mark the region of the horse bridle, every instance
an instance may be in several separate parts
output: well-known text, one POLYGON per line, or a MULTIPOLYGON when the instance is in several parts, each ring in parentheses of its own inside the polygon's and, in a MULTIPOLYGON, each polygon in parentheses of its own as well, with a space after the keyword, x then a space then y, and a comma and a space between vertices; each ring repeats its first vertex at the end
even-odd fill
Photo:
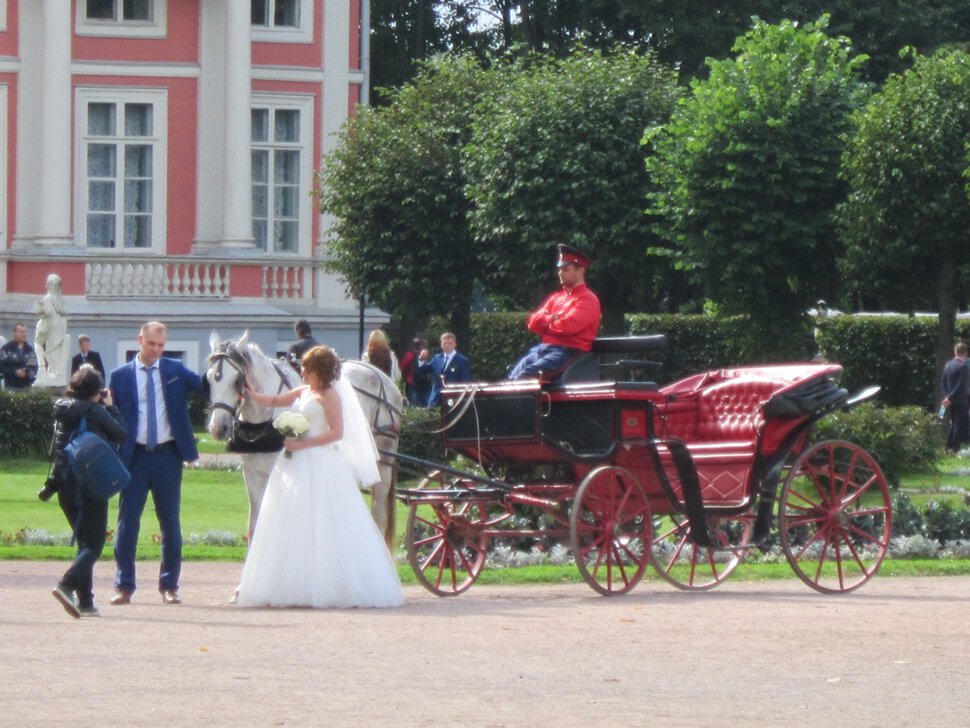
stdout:
MULTIPOLYGON (((211 402, 211 408, 216 409, 222 409, 230 413, 234 419, 238 419, 238 414, 242 405, 246 366, 246 357, 234 347, 232 340, 220 344, 217 350, 212 352, 207 359, 208 364, 203 373, 204 377, 208 375, 209 371, 213 369, 213 379, 218 383, 224 375, 223 366, 227 365, 238 373, 235 387, 238 394, 235 405, 224 402, 211 402)), ((276 394, 279 394, 286 390, 286 378, 276 362, 272 362, 280 381, 276 394)))

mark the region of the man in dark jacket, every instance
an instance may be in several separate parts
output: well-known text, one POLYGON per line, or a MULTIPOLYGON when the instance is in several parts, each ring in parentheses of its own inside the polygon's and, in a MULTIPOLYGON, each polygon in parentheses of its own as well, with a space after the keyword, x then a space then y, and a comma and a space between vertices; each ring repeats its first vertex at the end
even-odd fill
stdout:
POLYGON ((941 404, 949 410, 950 424, 946 445, 948 449, 957 452, 970 435, 970 410, 968 410, 968 384, 967 345, 959 341, 954 348, 954 358, 945 365, 942 381, 943 400, 941 404))
POLYGON ((27 343, 27 329, 23 323, 16 323, 13 328, 13 339, 0 347, 0 372, 3 376, 5 387, 11 390, 23 390, 31 387, 36 378, 38 370, 38 361, 35 351, 31 345, 27 343))
POLYGON ((71 365, 71 374, 75 372, 83 365, 87 364, 94 367, 101 374, 103 378, 106 377, 106 372, 100 355, 97 351, 93 351, 91 347, 91 340, 89 336, 82 334, 77 339, 78 343, 79 353, 73 357, 71 365))
POLYGON ((306 319, 300 319, 294 325, 294 332, 298 338, 291 346, 288 353, 288 358, 290 363, 298 372, 301 371, 301 360, 304 354, 314 347, 319 345, 317 341, 312 335, 310 324, 306 319))

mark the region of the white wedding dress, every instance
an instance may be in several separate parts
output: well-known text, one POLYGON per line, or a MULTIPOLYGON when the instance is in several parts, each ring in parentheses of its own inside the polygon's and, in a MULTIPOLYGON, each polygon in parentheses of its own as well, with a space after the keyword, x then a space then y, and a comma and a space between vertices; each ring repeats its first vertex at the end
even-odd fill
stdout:
MULTIPOLYGON (((243 607, 283 607, 300 606, 320 608, 393 607, 403 605, 403 593, 393 560, 358 488, 359 475, 362 468, 341 451, 352 449, 352 444, 334 443, 295 451, 289 459, 280 454, 270 476, 243 571, 236 604, 243 607)), ((309 420, 308 438, 330 430, 322 404, 306 390, 293 406, 309 420)), ((352 390, 349 386, 336 389, 341 395, 345 422, 344 437, 355 432, 352 420, 364 418, 352 390)), ((371 441, 367 449, 374 454, 371 471, 376 475, 376 452, 371 441)), ((362 436, 371 438, 367 428, 362 436)))

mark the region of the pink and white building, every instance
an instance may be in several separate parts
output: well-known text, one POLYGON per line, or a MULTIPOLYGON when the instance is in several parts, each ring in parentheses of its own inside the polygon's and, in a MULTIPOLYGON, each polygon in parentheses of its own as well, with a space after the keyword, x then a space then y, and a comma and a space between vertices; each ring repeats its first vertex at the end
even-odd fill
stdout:
MULTIPOLYGON (((201 367, 213 329, 227 339, 247 329, 266 352, 284 351, 293 339, 292 322, 307 317, 318 340, 334 345, 343 356, 356 357, 361 310, 345 296, 345 286, 320 268, 326 257, 327 221, 316 211, 312 194, 315 168, 357 103, 366 102, 369 0, 0 0, 0 333, 9 338, 12 324, 22 320, 33 332, 34 308, 49 273, 60 275, 68 308, 69 334, 88 333, 109 368, 126 361, 142 321, 159 318, 170 326, 170 347, 194 368, 201 367)), ((379 311, 365 311, 367 328, 387 319, 379 311)))

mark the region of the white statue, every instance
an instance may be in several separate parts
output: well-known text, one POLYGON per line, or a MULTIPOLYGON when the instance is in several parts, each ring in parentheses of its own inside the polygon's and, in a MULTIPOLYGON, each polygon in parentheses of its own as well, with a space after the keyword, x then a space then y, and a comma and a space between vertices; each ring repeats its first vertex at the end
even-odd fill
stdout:
POLYGON ((61 387, 67 385, 67 373, 70 342, 67 332, 66 310, 61 292, 61 278, 55 274, 50 274, 46 280, 47 294, 34 306, 39 318, 36 325, 34 345, 39 365, 38 376, 33 386, 50 387, 61 387))

